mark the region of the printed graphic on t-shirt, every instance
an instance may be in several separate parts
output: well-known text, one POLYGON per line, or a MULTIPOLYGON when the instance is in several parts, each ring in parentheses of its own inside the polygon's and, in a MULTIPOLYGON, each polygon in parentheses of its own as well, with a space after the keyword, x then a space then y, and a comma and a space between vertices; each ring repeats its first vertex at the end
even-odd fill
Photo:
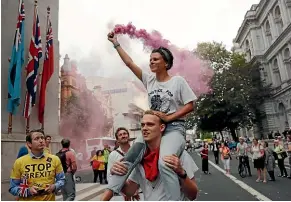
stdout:
POLYGON ((39 178, 46 177, 50 177, 52 173, 51 169, 50 168, 52 167, 51 163, 47 163, 45 164, 41 163, 39 164, 31 164, 25 165, 25 172, 28 176, 27 175, 28 179, 39 178))
POLYGON ((168 113, 170 110, 170 101, 172 96, 173 98, 173 94, 168 90, 165 91, 165 89, 156 89, 158 90, 154 90, 149 93, 150 101, 151 105, 150 109, 152 110, 159 111, 164 113, 168 113))
MULTIPOLYGON (((32 158, 29 153, 28 155, 22 157, 16 160, 10 177, 11 179, 20 180, 21 182, 20 186, 23 193, 27 187, 35 187, 37 191, 42 191, 50 185, 55 183, 56 174, 63 172, 60 160, 56 156, 48 154, 42 158, 38 159, 32 158)), ((31 200, 31 201, 35 200, 39 201, 54 200, 55 198, 54 193, 48 194, 44 192, 36 196, 26 198, 25 194, 21 194, 20 200, 31 200)))

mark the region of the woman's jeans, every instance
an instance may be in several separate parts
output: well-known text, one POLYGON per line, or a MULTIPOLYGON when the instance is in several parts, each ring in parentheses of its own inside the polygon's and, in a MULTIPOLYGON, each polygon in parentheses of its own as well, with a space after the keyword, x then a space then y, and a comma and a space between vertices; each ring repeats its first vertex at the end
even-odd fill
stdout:
MULTIPOLYGON (((159 160, 159 171, 163 184, 165 188, 166 196, 168 196, 168 200, 175 201, 179 201, 181 193, 180 192, 180 185, 178 177, 176 173, 172 169, 165 165, 163 158, 164 156, 176 154, 177 156, 181 155, 185 148, 185 123, 181 121, 176 121, 167 124, 166 129, 163 135, 161 140, 159 160)), ((112 190, 115 193, 120 193, 123 186, 129 176, 134 168, 141 162, 145 153, 147 147, 141 135, 136 140, 136 141, 129 150, 124 157, 124 162, 128 169, 128 173, 123 176, 113 175, 110 179, 108 186, 108 189, 112 190)))
POLYGON ((281 175, 283 176, 283 175, 287 176, 287 174, 288 176, 287 171, 284 164, 284 159, 278 159, 278 166, 280 170, 281 175))

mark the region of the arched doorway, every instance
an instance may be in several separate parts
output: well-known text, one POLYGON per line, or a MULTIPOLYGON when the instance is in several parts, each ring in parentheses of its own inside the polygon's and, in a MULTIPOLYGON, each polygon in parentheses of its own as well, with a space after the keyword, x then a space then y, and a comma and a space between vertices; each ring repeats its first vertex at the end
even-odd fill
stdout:
POLYGON ((279 121, 280 121, 279 125, 280 129, 279 127, 280 134, 281 133, 285 130, 289 128, 289 125, 287 116, 286 109, 283 103, 280 103, 278 107, 279 115, 279 121))

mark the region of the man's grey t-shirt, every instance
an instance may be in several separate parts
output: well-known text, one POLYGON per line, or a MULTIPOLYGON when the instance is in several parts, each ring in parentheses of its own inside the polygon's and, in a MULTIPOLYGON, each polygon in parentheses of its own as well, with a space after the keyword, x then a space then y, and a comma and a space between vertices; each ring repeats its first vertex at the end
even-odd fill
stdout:
MULTIPOLYGON (((148 181, 145 177, 145 172, 143 166, 140 164, 138 164, 129 177, 129 179, 139 185, 144 195, 144 200, 147 201, 163 201, 167 200, 166 192, 165 192, 163 183, 160 177, 159 177, 153 182, 148 181)), ((187 175, 190 179, 194 179, 194 174, 198 169, 198 168, 193 159, 189 154, 187 151, 184 151, 181 156, 180 158, 182 167, 183 167, 187 174, 187 175)), ((181 191, 181 194, 180 201, 187 201, 189 200, 181 191)))
POLYGON ((152 74, 142 71, 142 81, 148 93, 148 98, 149 106, 151 110, 159 111, 167 114, 171 114, 176 112, 185 105, 197 99, 196 95, 194 93, 184 78, 180 76, 174 76, 169 80, 165 82, 161 82, 157 81, 156 76, 152 74))

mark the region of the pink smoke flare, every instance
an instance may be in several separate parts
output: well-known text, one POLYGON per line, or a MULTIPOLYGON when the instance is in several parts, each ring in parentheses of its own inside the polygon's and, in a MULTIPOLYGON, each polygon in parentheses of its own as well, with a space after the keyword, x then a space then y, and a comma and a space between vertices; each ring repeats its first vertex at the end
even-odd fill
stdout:
POLYGON ((184 49, 182 49, 170 43, 170 41, 163 38, 161 34, 158 31, 154 30, 150 33, 143 29, 137 29, 131 22, 126 25, 117 24, 112 31, 116 34, 120 34, 127 35, 131 38, 141 39, 143 43, 145 50, 153 49, 161 47, 161 46, 169 49, 172 53, 174 57, 174 64, 172 68, 169 72, 172 75, 179 75, 185 78, 194 92, 198 96, 205 93, 209 92, 210 88, 208 84, 213 75, 213 70, 204 62, 195 56, 194 52, 184 49))

